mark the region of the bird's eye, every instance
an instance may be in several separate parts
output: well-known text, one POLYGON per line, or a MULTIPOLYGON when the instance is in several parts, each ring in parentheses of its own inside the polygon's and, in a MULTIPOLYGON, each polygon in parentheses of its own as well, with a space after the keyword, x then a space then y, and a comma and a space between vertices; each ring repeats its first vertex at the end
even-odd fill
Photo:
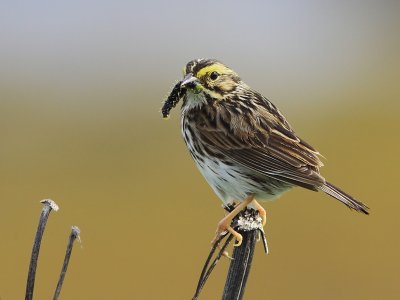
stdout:
POLYGON ((220 74, 218 72, 214 71, 210 74, 210 79, 212 80, 216 80, 218 78, 220 74))

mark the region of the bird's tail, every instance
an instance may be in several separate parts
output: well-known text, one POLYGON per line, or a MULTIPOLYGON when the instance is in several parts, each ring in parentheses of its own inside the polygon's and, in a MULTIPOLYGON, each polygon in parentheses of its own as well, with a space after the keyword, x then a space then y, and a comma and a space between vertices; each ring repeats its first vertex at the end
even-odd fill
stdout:
POLYGON ((366 205, 359 201, 358 201, 352 197, 335 186, 329 183, 330 182, 325 182, 325 184, 321 187, 318 188, 343 203, 350 208, 368 215, 369 214, 368 209, 369 209, 366 205))

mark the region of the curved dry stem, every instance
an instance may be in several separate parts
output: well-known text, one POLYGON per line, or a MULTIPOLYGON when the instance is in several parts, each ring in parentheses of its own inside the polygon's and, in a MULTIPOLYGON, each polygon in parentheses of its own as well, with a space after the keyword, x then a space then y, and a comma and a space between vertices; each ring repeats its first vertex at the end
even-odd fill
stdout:
POLYGON ((80 229, 76 226, 72 226, 72 229, 70 234, 65 256, 58 283, 54 294, 53 300, 57 300, 60 294, 61 290, 65 277, 70 259, 72 252, 74 242, 77 238, 79 242, 80 240, 80 229))
POLYGON ((30 263, 28 274, 26 289, 25 300, 32 300, 33 296, 35 280, 37 264, 40 250, 41 242, 46 225, 51 210, 57 211, 59 209, 57 205, 53 200, 49 199, 45 199, 40 202, 44 205, 42 209, 36 234, 33 245, 30 263))

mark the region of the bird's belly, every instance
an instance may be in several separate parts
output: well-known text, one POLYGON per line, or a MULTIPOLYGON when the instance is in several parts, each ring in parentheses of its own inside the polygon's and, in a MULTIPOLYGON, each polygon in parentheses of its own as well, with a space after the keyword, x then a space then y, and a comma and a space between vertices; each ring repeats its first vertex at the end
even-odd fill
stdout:
POLYGON ((242 201, 250 195, 254 194, 256 199, 261 200, 272 200, 278 197, 292 186, 267 176, 258 173, 231 162, 224 163, 217 159, 213 159, 206 157, 203 161, 195 160, 198 168, 209 184, 225 205, 232 203, 234 201, 242 201))

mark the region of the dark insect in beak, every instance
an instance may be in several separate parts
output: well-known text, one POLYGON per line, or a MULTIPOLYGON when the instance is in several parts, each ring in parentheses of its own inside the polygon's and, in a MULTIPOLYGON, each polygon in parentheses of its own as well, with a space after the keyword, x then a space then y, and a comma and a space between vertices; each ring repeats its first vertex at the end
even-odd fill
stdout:
POLYGON ((183 86, 181 89, 181 85, 182 81, 179 81, 174 87, 165 102, 161 110, 162 112, 163 118, 168 118, 170 112, 172 108, 174 108, 176 105, 180 100, 186 91, 186 90, 183 86))

